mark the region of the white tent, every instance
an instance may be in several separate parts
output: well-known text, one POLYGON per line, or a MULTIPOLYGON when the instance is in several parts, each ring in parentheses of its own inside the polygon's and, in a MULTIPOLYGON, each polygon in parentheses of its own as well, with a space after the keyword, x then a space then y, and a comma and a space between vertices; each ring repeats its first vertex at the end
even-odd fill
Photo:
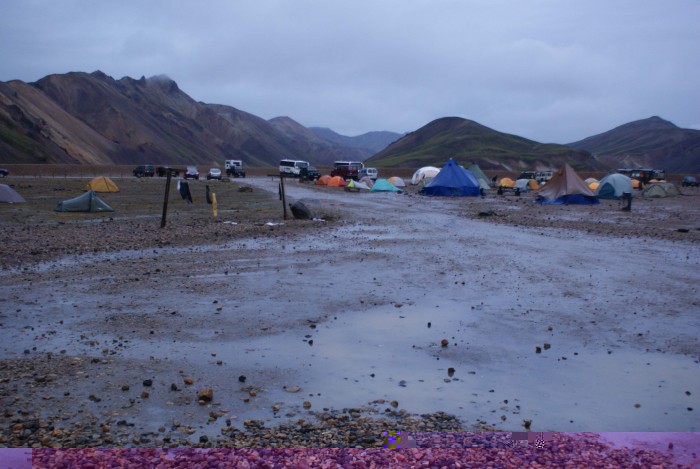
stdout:
POLYGON ((411 179, 411 184, 414 185, 418 184, 421 181, 426 178, 433 178, 440 172, 440 168, 430 166, 426 166, 419 169, 414 173, 411 179))

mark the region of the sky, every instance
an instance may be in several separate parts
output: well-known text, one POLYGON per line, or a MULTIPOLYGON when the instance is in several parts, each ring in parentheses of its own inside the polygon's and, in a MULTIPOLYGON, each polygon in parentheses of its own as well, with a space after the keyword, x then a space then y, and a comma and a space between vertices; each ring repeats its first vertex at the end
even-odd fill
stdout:
POLYGON ((352 136, 371 131, 411 132, 440 117, 456 116, 474 120, 493 129, 548 143, 570 143, 635 120, 657 115, 681 127, 700 129, 700 0, 683 0, 287 0, 0 0, 0 82, 18 79, 30 83, 50 74, 101 71, 114 78, 166 75, 194 100, 231 106, 266 119, 286 115, 305 126, 328 127, 341 134, 352 136))

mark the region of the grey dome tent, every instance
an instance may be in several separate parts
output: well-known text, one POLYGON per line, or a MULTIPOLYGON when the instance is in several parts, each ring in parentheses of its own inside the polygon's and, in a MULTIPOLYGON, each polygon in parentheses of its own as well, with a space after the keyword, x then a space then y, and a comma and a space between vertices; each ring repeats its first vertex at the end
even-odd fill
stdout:
POLYGON ((87 192, 77 197, 59 203, 55 210, 57 212, 112 212, 114 211, 110 206, 97 196, 93 190, 88 190, 87 192))
POLYGON ((600 180, 599 185, 595 193, 599 198, 606 199, 618 199, 622 197, 622 194, 626 192, 632 194, 633 191, 631 179, 625 175, 617 173, 612 173, 600 180))
POLYGON ((25 203, 26 201, 22 196, 9 186, 4 184, 0 184, 0 202, 5 203, 25 203))

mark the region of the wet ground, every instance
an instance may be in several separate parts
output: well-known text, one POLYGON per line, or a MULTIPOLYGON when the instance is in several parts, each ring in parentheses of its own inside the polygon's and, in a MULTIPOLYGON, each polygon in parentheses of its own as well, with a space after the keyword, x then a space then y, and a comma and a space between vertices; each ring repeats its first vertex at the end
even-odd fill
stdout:
MULTIPOLYGON (((0 276, 2 339, 0 355, 5 360, 33 360, 34 373, 17 380, 5 373, 4 407, 65 414, 68 422, 85 413, 150 432, 176 423, 190 426, 194 435, 216 434, 227 418, 240 427, 246 418, 277 422, 307 417, 315 410, 370 407, 380 414, 387 409, 406 409, 413 413, 444 411, 456 415, 467 425, 486 425, 504 431, 522 431, 528 419, 531 431, 700 432, 699 279, 700 249, 696 243, 593 235, 571 230, 505 226, 458 216, 461 202, 388 194, 330 194, 288 184, 287 196, 349 215, 329 229, 278 237, 259 235, 219 245, 124 251, 83 256, 4 272, 0 276), (209 386, 214 398, 200 406, 196 392, 209 386)), ((257 177, 247 183, 274 191, 277 183, 257 177)))

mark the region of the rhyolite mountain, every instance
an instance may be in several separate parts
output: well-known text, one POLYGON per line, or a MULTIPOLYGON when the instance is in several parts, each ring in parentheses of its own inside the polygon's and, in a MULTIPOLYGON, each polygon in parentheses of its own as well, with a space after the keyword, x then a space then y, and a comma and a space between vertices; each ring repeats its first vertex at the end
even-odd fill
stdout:
POLYGON ((277 165, 282 158, 307 160, 317 164, 328 164, 335 160, 364 159, 368 153, 321 138, 289 118, 278 118, 268 121, 230 106, 197 102, 182 91, 174 81, 164 76, 135 79, 128 77, 116 80, 97 70, 93 73, 74 72, 47 76, 31 84, 16 80, 0 84, 0 163, 47 163, 134 164, 141 163, 222 165, 225 159, 241 159, 251 166, 277 165))
POLYGON ((568 146, 589 152, 595 157, 615 161, 621 167, 636 168, 645 167, 655 169, 664 169, 670 173, 700 172, 700 130, 679 128, 672 123, 657 116, 635 121, 619 126, 609 131, 568 144, 568 146))
POLYGON ((561 167, 565 161, 577 169, 586 170, 605 170, 605 163, 597 160, 585 151, 557 144, 544 144, 521 137, 496 131, 471 120, 458 117, 447 117, 434 120, 421 128, 406 135, 369 159, 367 165, 382 167, 418 167, 428 165, 441 166, 451 157, 464 166, 476 161, 482 169, 505 169, 511 171, 518 171, 524 169, 545 169, 561 167))
POLYGON ((456 117, 441 118, 405 135, 388 132, 373 132, 349 138, 320 127, 307 128, 287 116, 266 120, 231 106, 198 102, 182 91, 174 81, 164 76, 115 79, 99 71, 91 73, 75 72, 47 76, 33 83, 18 81, 0 82, 0 163, 144 164, 181 164, 222 165, 225 159, 242 159, 250 166, 276 166, 281 158, 306 160, 318 165, 327 165, 336 160, 363 160, 368 165, 383 167, 412 167, 443 164, 449 158, 455 158, 462 164, 478 163, 485 169, 505 169, 509 170, 559 168, 565 161, 580 170, 608 170, 623 166, 663 168, 670 172, 700 172, 700 131, 680 128, 658 117, 633 122, 568 145, 545 144, 491 129, 473 121, 456 117))

